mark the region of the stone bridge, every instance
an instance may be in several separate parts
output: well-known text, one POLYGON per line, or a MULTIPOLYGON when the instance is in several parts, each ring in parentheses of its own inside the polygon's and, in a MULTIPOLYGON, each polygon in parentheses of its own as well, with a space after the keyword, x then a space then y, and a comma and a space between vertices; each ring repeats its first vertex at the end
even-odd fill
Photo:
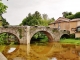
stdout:
POLYGON ((35 33, 40 32, 40 31, 47 35, 49 42, 59 41, 62 35, 66 34, 69 35, 69 31, 62 30, 54 29, 49 27, 39 26, 10 26, 6 27, 0 27, 0 33, 5 33, 3 32, 12 34, 17 37, 21 45, 22 44, 30 44, 31 39, 35 33))

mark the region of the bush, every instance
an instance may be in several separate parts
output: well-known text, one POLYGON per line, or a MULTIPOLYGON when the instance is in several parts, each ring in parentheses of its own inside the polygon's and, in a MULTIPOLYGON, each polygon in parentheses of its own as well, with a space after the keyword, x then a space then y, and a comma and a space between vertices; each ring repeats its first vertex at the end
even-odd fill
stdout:
POLYGON ((70 34, 70 38, 75 38, 75 34, 70 34))
POLYGON ((75 40, 80 40, 80 38, 75 38, 75 40))

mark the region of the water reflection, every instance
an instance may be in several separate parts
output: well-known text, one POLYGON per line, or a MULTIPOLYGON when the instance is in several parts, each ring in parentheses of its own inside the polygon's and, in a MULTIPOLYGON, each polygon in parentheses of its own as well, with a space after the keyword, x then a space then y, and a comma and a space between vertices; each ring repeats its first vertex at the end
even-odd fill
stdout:
POLYGON ((23 45, 9 46, 5 46, 5 47, 2 52, 7 58, 9 60, 79 60, 80 56, 80 46, 70 45, 72 44, 67 44, 53 43, 49 43, 46 45, 23 45))
POLYGON ((55 57, 51 58, 52 59, 49 58, 48 60, 57 60, 57 58, 55 57))
POLYGON ((9 48, 11 49, 7 52, 9 53, 13 52, 16 48, 9 48))

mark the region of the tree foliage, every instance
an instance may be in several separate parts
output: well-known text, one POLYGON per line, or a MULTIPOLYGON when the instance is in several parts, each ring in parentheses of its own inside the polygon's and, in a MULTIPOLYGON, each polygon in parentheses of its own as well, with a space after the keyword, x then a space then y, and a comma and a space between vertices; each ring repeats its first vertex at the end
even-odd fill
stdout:
POLYGON ((72 12, 63 12, 62 15, 63 13, 63 17, 71 19, 78 18, 80 18, 80 12, 76 12, 75 14, 72 14, 72 12))
POLYGON ((8 44, 12 45, 13 44, 19 44, 18 40, 17 39, 14 35, 7 33, 1 33, 0 36, 0 45, 4 45, 8 44))
POLYGON ((6 9, 9 8, 0 1, 0 15, 1 15, 6 12, 6 9))
POLYGON ((75 17, 74 15, 69 15, 65 18, 72 19, 76 18, 75 17))
POLYGON ((37 11, 36 10, 34 14, 29 13, 27 17, 23 19, 22 23, 20 24, 23 25, 36 26, 34 25, 42 26, 49 26, 47 25, 55 20, 53 19, 45 19, 48 18, 44 16, 44 20, 43 18, 39 12, 37 11))
POLYGON ((80 12, 76 12, 74 15, 75 18, 80 18, 80 12))
POLYGON ((5 26, 10 24, 6 21, 6 19, 2 17, 2 26, 5 26))
POLYGON ((0 34, 0 45, 2 45, 6 42, 8 42, 4 39, 8 36, 5 36, 5 32, 4 34, 0 34))
POLYGON ((2 26, 9 25, 9 24, 6 20, 6 19, 2 17, 2 15, 4 12, 5 14, 8 7, 5 5, 0 1, 0 20, 2 20, 2 26))
POLYGON ((73 14, 71 13, 73 12, 64 12, 62 13, 63 17, 67 18, 66 17, 73 14))
POLYGON ((37 11, 33 14, 29 13, 28 16, 29 17, 24 18, 22 22, 22 25, 30 25, 28 26, 40 25, 41 16, 39 12, 37 11))

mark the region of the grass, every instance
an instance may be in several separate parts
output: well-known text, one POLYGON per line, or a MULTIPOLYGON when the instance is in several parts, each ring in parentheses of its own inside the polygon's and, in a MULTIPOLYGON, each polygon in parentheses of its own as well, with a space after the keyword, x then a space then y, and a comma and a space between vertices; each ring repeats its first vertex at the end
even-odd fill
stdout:
POLYGON ((62 39, 61 38, 60 43, 67 44, 71 44, 80 45, 80 39, 62 39))

